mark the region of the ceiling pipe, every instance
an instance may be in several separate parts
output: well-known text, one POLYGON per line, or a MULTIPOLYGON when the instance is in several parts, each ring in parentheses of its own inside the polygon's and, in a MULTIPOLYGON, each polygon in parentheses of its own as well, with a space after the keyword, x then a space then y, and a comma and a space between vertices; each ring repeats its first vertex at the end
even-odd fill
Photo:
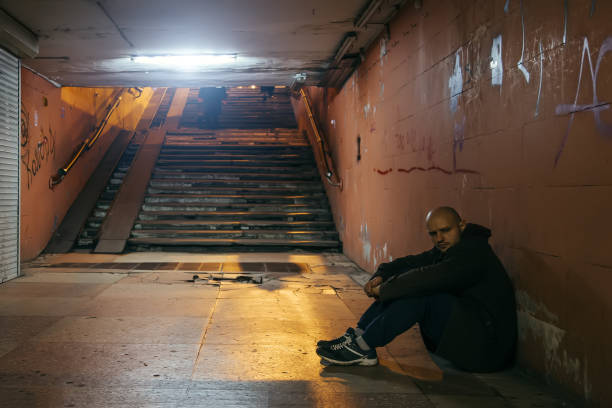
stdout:
POLYGON ((334 60, 334 65, 337 65, 351 47, 355 41, 357 37, 355 32, 350 32, 345 35, 343 42, 336 53, 334 60))
POLYGON ((354 24, 355 32, 366 28, 368 22, 374 13, 379 9, 383 2, 383 0, 373 0, 367 7, 364 11, 356 20, 354 24))

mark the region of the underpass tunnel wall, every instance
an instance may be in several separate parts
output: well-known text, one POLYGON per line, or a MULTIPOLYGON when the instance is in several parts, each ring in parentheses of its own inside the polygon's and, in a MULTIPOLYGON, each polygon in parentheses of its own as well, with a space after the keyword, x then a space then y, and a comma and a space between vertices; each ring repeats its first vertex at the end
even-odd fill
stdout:
POLYGON ((108 108, 123 88, 96 88, 58 87, 26 68, 22 68, 21 102, 21 256, 23 261, 31 260, 40 254, 45 247, 67 212, 115 138, 123 130, 134 130, 153 93, 153 88, 142 88, 142 93, 135 91, 130 93, 124 92, 120 104, 111 116, 104 130, 92 148, 84 153, 60 184, 51 189, 49 181, 72 157, 77 147, 86 139, 92 136, 96 128, 104 118, 108 108))
MULTIPOLYGON (((425 232, 424 217, 429 209, 442 205, 454 206, 467 221, 478 223, 493 229, 492 245, 515 284, 520 326, 517 362, 523 369, 537 374, 594 405, 612 406, 612 392, 606 381, 612 377, 612 355, 609 341, 612 337, 612 252, 610 246, 612 195, 612 51, 612 2, 578 1, 571 2, 523 0, 425 2, 418 10, 409 2, 365 53, 365 59, 340 90, 307 87, 315 115, 328 141, 336 170, 343 182, 343 190, 325 184, 346 255, 371 273, 382 263, 432 246, 425 232)), ((294 108, 301 131, 312 132, 303 104, 294 97, 294 108)))

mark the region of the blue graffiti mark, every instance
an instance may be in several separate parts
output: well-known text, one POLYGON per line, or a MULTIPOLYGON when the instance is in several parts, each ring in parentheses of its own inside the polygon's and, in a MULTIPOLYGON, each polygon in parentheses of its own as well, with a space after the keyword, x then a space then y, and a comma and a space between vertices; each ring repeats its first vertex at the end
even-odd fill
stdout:
POLYGON ((597 94, 597 81, 600 65, 603 58, 608 52, 612 52, 612 36, 608 36, 603 42, 599 52, 597 61, 594 70, 590 53, 589 44, 587 37, 584 38, 580 68, 575 98, 573 104, 558 104, 555 110, 556 115, 570 115, 568 126, 555 160, 555 167, 560 158, 565 147, 574 118, 577 112, 589 111, 593 113, 596 127, 600 134, 606 137, 612 137, 612 124, 604 123, 600 115, 601 111, 610 108, 610 102, 599 101, 597 94), (593 102, 590 104, 577 105, 578 97, 580 92, 585 56, 588 60, 592 82, 593 94, 593 102))
POLYGON ((594 13, 595 13, 596 1, 597 0, 592 0, 591 5, 590 12, 589 16, 592 17, 593 17, 594 13))
POLYGON ((534 116, 536 118, 539 114, 539 109, 541 94, 542 85, 543 77, 543 61, 544 59, 542 47, 542 43, 540 40, 539 44, 540 64, 540 72, 539 83, 538 94, 534 116))
POLYGON ((503 73, 502 50, 502 36, 501 34, 494 38, 491 49, 490 64, 490 68, 492 71, 491 82, 492 86, 498 85, 501 86, 503 81, 503 73))
POLYGON ((525 45, 525 32, 524 13, 523 0, 521 0, 520 3, 521 18, 522 28, 522 48, 521 55, 520 59, 517 64, 519 69, 523 74, 527 83, 529 83, 530 79, 530 74, 527 70, 523 63, 524 59, 525 45))
POLYGON ((463 87, 463 82, 461 64, 460 51, 459 49, 456 53, 455 63, 453 73, 448 81, 448 87, 450 91, 451 98, 450 99, 450 108, 452 113, 455 113, 457 111, 459 95, 462 93, 463 87))
POLYGON ((507 15, 509 11, 509 1, 511 0, 506 0, 506 2, 504 7, 504 11, 507 15))

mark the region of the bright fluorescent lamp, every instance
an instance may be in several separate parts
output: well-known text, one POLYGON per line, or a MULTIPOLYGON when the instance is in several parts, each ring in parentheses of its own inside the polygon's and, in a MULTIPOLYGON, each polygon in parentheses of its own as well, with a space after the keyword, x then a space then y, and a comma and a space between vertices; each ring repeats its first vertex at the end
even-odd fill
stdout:
POLYGON ((136 56, 131 59, 136 63, 146 65, 155 66, 185 70, 189 70, 213 66, 228 65, 235 63, 237 59, 237 54, 199 54, 197 55, 170 55, 148 56, 136 56))

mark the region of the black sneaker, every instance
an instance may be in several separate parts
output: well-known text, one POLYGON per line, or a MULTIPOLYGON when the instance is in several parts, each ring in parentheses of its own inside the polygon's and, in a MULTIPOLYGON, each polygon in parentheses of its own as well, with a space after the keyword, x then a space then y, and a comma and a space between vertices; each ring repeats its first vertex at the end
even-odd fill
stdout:
POLYGON ((315 352, 326 362, 335 365, 355 365, 370 366, 377 365, 378 361, 376 352, 373 348, 367 351, 361 349, 355 340, 355 336, 344 342, 333 345, 328 348, 319 347, 315 352))
POLYGON ((355 337, 355 330, 351 327, 349 327, 343 335, 335 339, 331 340, 319 340, 317 343, 317 348, 328 348, 336 344, 339 344, 344 342, 351 338, 355 337))

